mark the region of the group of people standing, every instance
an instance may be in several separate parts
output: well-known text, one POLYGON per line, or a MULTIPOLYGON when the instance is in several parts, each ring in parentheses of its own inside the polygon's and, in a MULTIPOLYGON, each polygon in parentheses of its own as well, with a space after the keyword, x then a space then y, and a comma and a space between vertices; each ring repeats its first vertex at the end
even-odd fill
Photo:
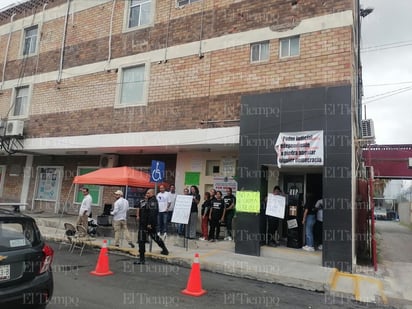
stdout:
POLYGON ((202 235, 199 240, 207 240, 213 242, 218 241, 220 234, 220 226, 225 223, 227 234, 224 240, 233 240, 232 229, 232 223, 235 212, 236 198, 232 192, 232 190, 229 186, 226 190, 226 194, 223 198, 222 192, 212 189, 204 194, 204 200, 201 209, 202 227, 201 225, 202 235))
POLYGON ((322 251, 322 240, 323 218, 323 199, 316 199, 313 195, 308 195, 308 197, 304 207, 304 212, 303 216, 302 223, 305 227, 305 246, 302 247, 303 250, 308 251, 315 251, 315 248, 322 251))
MULTIPOLYGON (((303 214, 301 224, 303 226, 305 235, 304 239, 305 244, 302 248, 303 250, 308 251, 322 250, 322 241, 323 219, 323 201, 321 198, 317 198, 310 193, 307 196, 306 201, 303 207, 303 214)), ((274 216, 266 215, 266 208, 267 198, 265 198, 262 203, 261 212, 261 226, 265 229, 261 230, 264 235, 263 239, 265 244, 276 247, 278 243, 276 235, 280 223, 280 219, 274 216)), ((273 189, 272 194, 277 195, 282 195, 286 197, 286 205, 291 202, 290 197, 283 194, 279 186, 276 185, 273 189)), ((297 212, 295 216, 299 216, 297 212)))
MULTIPOLYGON (((184 234, 188 239, 196 239, 196 228, 198 217, 198 206, 201 199, 198 187, 194 185, 184 189, 184 194, 192 195, 192 201, 189 221, 187 225, 174 225, 171 221, 176 198, 175 186, 171 184, 167 192, 164 185, 160 185, 157 195, 154 189, 148 189, 143 200, 139 203, 136 214, 136 218, 139 223, 138 234, 139 260, 135 263, 140 264, 145 264, 145 247, 149 236, 157 243, 162 250, 161 254, 168 255, 168 250, 164 242, 167 236, 168 227, 171 223, 179 234, 184 234)), ((233 240, 232 229, 232 222, 235 212, 236 199, 232 192, 232 188, 227 188, 225 196, 219 191, 212 189, 204 194, 204 198, 201 210, 202 234, 201 240, 208 240, 212 242, 218 240, 220 233, 220 226, 225 223, 227 234, 224 240, 233 240)), ((120 237, 122 232, 130 247, 135 248, 127 227, 127 215, 129 208, 129 202, 124 198, 122 190, 118 190, 113 193, 116 200, 110 213, 113 217, 113 225, 115 236, 115 246, 120 246, 120 237)), ((79 210, 78 224, 87 227, 87 220, 91 212, 92 199, 87 188, 81 188, 84 197, 79 210)))

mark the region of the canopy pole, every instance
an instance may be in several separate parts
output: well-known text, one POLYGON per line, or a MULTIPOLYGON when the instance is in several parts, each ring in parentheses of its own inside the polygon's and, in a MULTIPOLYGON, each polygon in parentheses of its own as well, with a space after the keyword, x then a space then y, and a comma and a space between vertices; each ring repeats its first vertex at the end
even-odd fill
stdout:
POLYGON ((60 226, 62 219, 63 216, 66 209, 66 206, 68 202, 69 197, 72 191, 74 184, 73 182, 68 193, 66 199, 64 203, 63 208, 61 212, 61 216, 60 214, 58 225, 56 227, 55 234, 57 234, 57 232, 60 226))

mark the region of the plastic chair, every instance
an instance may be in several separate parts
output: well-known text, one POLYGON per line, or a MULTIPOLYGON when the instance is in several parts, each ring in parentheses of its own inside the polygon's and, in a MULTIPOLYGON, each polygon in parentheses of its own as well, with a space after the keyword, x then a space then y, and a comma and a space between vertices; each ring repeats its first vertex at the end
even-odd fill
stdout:
POLYGON ((87 231, 85 227, 81 225, 77 225, 76 227, 77 233, 76 232, 75 237, 73 240, 73 244, 71 252, 73 253, 76 247, 80 249, 80 256, 81 256, 86 245, 90 245, 91 247, 92 241, 96 239, 91 237, 87 234, 87 231))
POLYGON ((69 252, 71 252, 73 248, 72 248, 74 244, 74 240, 76 236, 76 229, 73 224, 69 223, 64 223, 65 235, 65 239, 64 239, 61 241, 58 249, 60 250, 62 245, 68 245, 69 247, 69 252))

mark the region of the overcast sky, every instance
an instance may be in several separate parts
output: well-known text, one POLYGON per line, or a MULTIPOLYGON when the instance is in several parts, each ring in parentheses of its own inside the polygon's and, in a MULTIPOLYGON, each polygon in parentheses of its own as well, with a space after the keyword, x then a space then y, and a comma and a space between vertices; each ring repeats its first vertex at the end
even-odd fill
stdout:
MULTIPOLYGON (((412 0, 361 0, 361 5, 364 9, 369 7, 375 9, 372 13, 362 19, 362 56, 364 91, 364 107, 366 107, 366 117, 374 120, 376 139, 377 144, 412 144, 412 29, 412 0)), ((0 9, 11 3, 24 2, 26 0, 0 0, 0 9)))
POLYGON ((366 116, 374 121, 377 144, 412 144, 412 21, 411 15, 412 9, 412 0, 360 0, 363 8, 374 8, 373 12, 362 19, 362 56, 364 91, 364 104, 366 108, 366 116))

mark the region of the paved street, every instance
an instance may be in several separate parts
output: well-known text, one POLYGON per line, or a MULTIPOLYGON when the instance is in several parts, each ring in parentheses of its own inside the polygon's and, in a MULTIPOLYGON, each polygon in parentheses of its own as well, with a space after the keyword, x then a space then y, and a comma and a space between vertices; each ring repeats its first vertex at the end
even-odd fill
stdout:
POLYGON ((379 257, 378 270, 392 280, 388 280, 387 284, 391 285, 391 290, 396 292, 392 295, 388 295, 388 297, 396 299, 395 302, 405 307, 403 308, 412 308, 412 292, 411 288, 412 284, 412 277, 402 275, 404 274, 412 274, 412 232, 409 228, 402 225, 398 222, 392 221, 377 221, 376 226, 378 246, 378 255, 379 257))
POLYGON ((82 257, 77 254, 68 254, 65 247, 59 250, 57 245, 52 244, 55 249, 54 271, 55 275, 55 289, 54 296, 48 308, 85 308, 89 309, 118 308, 207 308, 215 307, 246 308, 364 308, 364 306, 356 304, 345 298, 335 298, 319 293, 249 280, 236 278, 204 271, 201 273, 203 286, 207 294, 199 298, 182 295, 181 290, 185 288, 189 274, 189 269, 183 267, 151 261, 143 266, 131 264, 132 259, 122 255, 109 254, 110 269, 115 275, 104 277, 99 277, 88 274, 95 269, 98 255, 98 251, 85 251, 82 257))

